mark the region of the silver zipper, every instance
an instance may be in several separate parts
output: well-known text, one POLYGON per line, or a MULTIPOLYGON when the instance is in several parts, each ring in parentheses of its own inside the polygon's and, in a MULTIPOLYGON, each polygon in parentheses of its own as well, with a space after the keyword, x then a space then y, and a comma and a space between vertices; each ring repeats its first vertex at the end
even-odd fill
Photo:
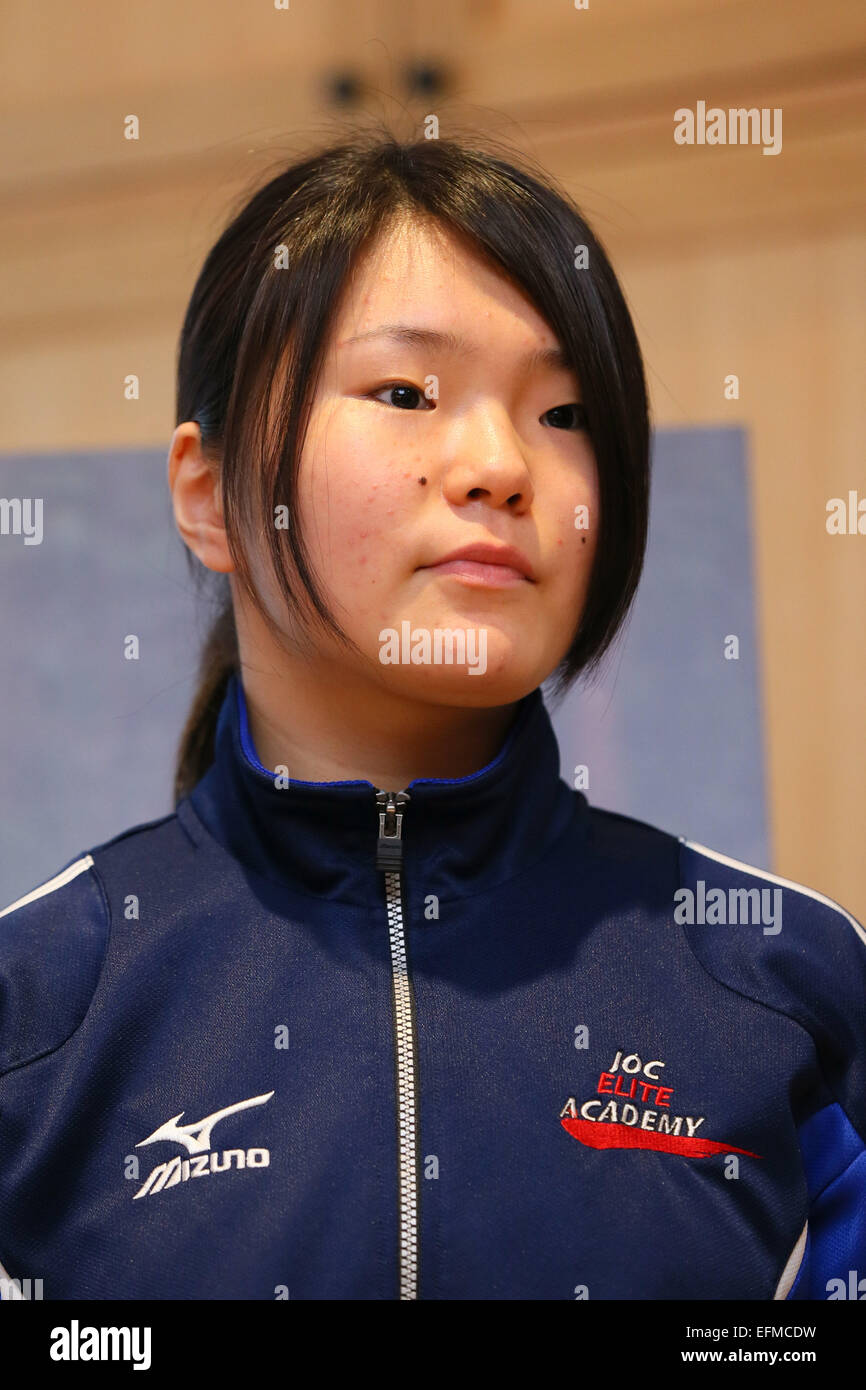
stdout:
POLYGON ((385 875, 386 906, 392 967, 392 986, 397 1074, 399 1208, 399 1275, 401 1300, 416 1300, 418 1283, 418 1176, 415 1024, 412 991, 408 968, 402 895, 402 813, 396 808, 410 800, 408 792, 377 791, 376 798, 380 810, 376 865, 385 875))

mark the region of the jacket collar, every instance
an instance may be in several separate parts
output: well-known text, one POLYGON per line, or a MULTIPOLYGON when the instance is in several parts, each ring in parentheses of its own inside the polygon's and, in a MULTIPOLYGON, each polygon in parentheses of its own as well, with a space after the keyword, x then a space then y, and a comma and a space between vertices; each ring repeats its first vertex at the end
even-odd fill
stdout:
MULTIPOLYGON (((383 875, 375 866, 380 816, 375 787, 367 780, 277 783, 277 773, 263 767, 252 744, 241 678, 231 675, 216 726, 214 763, 189 796, 193 811, 212 836, 249 869, 306 895, 367 905, 381 898, 383 875)), ((559 748, 539 687, 522 699, 499 754, 478 772, 456 779, 413 779, 405 789, 410 800, 403 808, 403 856, 405 883, 442 899, 461 897, 499 884, 538 863, 573 818, 586 810, 586 798, 571 791, 559 775, 559 748)))

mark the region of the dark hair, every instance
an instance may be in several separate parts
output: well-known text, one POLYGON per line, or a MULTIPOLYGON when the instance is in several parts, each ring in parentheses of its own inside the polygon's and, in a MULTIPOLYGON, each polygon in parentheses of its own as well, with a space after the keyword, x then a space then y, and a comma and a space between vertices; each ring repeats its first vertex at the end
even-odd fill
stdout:
MULTIPOLYGON (((423 217, 472 242, 476 252, 523 290, 555 332, 579 380, 599 476, 599 533, 586 601, 569 650, 551 680, 555 695, 598 664, 625 619, 640 576, 646 544, 649 484, 649 420, 642 358, 628 307, 606 254, 573 202, 547 175, 462 137, 403 142, 382 130, 360 133, 291 164, 246 200, 209 252, 190 299, 179 341, 176 422, 198 421, 205 454, 219 464, 227 537, 240 582, 258 603, 241 541, 244 532, 264 538, 286 603, 298 607, 290 573, 292 563, 311 605, 309 616, 351 647, 315 586, 293 504, 299 460, 329 330, 351 270, 361 252, 399 216, 423 217), (286 529, 272 524, 279 505, 289 508, 286 529), (271 383, 285 379, 287 386, 274 404, 271 383), (586 248, 587 268, 576 268, 578 248, 586 248)), ((227 580, 220 576, 221 607, 202 654, 199 687, 179 746, 175 785, 176 800, 189 792, 211 763, 216 717, 238 654, 227 580)))

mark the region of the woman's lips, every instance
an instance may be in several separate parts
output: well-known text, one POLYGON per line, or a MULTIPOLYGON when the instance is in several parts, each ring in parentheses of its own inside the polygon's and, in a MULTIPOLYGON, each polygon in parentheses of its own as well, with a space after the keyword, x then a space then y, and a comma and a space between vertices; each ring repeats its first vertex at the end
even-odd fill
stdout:
POLYGON ((433 574, 451 576, 474 587, 510 587, 530 582, 524 574, 509 566, 464 559, 455 559, 432 566, 426 567, 433 574))

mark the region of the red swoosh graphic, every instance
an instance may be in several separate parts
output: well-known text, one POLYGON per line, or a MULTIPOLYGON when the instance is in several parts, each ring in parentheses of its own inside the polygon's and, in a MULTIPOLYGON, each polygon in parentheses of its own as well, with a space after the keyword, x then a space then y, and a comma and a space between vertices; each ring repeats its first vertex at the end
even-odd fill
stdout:
POLYGON ((606 1123, 579 1118, 565 1117, 560 1122, 569 1134, 583 1144, 596 1149, 621 1148, 649 1149, 696 1157, 705 1157, 720 1153, 738 1153, 757 1158, 763 1157, 750 1151, 719 1142, 698 1137, 687 1137, 641 1130, 621 1123, 606 1123))

